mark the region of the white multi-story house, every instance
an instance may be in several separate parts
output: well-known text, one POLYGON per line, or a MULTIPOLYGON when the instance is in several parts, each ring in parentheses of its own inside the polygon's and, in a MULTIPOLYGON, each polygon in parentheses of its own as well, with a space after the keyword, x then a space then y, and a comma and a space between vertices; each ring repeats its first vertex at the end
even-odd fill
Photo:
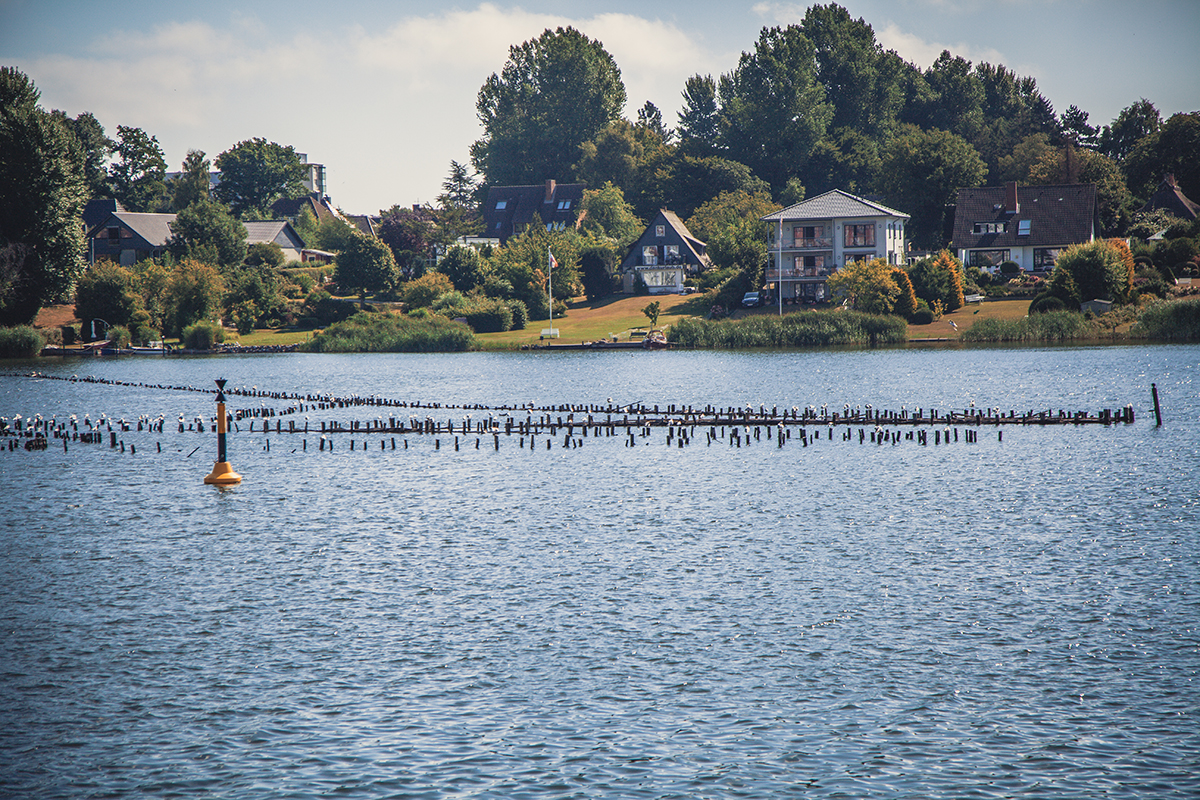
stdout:
POLYGON ((768 291, 781 293, 782 303, 819 302, 828 299, 827 280, 840 267, 857 261, 881 258, 894 265, 904 265, 905 241, 904 227, 909 215, 840 190, 834 190, 762 217, 771 226, 769 242, 771 265, 764 276, 768 291))

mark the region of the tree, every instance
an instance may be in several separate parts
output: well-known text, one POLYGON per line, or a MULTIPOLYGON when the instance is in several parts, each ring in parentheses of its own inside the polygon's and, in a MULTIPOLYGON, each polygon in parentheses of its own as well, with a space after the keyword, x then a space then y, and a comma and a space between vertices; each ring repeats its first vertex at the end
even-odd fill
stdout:
POLYGON ((599 41, 590 39, 572 27, 560 28, 554 31, 546 29, 540 37, 511 48, 509 58, 501 73, 490 76, 479 91, 476 108, 485 133, 471 148, 473 164, 491 185, 529 184, 569 175, 577 159, 580 145, 590 140, 619 117, 627 97, 617 64, 599 41))
POLYGON ((518 236, 510 238, 505 246, 497 250, 493 258, 493 272, 496 277, 509 283, 512 287, 514 297, 526 303, 531 319, 550 319, 547 291, 548 254, 553 253, 557 263, 551 274, 554 297, 557 303, 578 295, 582 287, 579 275, 578 235, 573 231, 548 231, 535 219, 535 223, 518 236))
POLYGON ((823 87, 816 80, 814 47, 797 26, 763 29, 752 53, 742 53, 735 71, 721 78, 719 89, 722 111, 722 143, 732 158, 747 165, 777 193, 805 168, 815 147, 825 133, 833 115, 833 108, 825 99, 823 87))
POLYGON ((77 138, 61 122, 38 106, 40 94, 31 80, 14 67, 0 67, 0 249, 4 266, 0 273, 0 325, 8 326, 32 323, 42 305, 68 298, 84 268, 84 238, 79 218, 88 195, 77 138))
POLYGON ((257 242, 248 246, 245 261, 246 266, 264 266, 274 269, 282 267, 285 262, 286 257, 281 246, 273 242, 257 242))
POLYGON ((165 292, 167 303, 163 333, 177 337, 182 335, 183 330, 194 323, 214 321, 219 317, 225 288, 224 282, 216 267, 188 257, 172 271, 167 281, 165 292))
POLYGON ((1082 300, 1103 299, 1118 301, 1126 299, 1129 293, 1132 268, 1132 256, 1126 259, 1124 253, 1109 240, 1097 240, 1085 244, 1073 245, 1060 254, 1054 271, 1062 270, 1070 274, 1082 300))
POLYGON ((1186 196, 1194 199, 1200 196, 1200 158, 1195 157, 1200 151, 1200 111, 1172 115, 1158 130, 1142 138, 1128 155, 1123 166, 1130 188, 1140 196, 1149 196, 1166 174, 1173 174, 1180 188, 1186 196))
POLYGON ((914 288, 907 272, 897 267, 893 267, 891 277, 899 289, 899 293, 896 297, 892 312, 909 320, 916 313, 918 306, 914 288))
POLYGON ((1110 126, 1104 126, 1099 133, 1099 151, 1118 162, 1122 161, 1142 139, 1156 132, 1161 127, 1161 117, 1156 107, 1145 98, 1141 99, 1121 111, 1110 126))
POLYGON ((652 330, 656 328, 661 309, 661 305, 659 301, 653 301, 642 309, 642 313, 650 320, 652 330))
POLYGON ((814 5, 808 8, 801 23, 802 32, 814 45, 818 79, 834 112, 829 127, 851 129, 867 137, 879 136, 893 128, 903 100, 901 88, 881 67, 884 55, 871 26, 861 18, 853 20, 846 9, 832 3, 826 6, 814 5))
POLYGON ((918 124, 924 129, 936 129, 954 134, 968 141, 973 141, 982 130, 984 121, 983 104, 986 96, 982 82, 974 72, 970 61, 943 51, 924 75, 930 93, 925 101, 918 104, 918 124))
POLYGON ((97 318, 113 326, 128 326, 141 306, 141 299, 136 288, 136 277, 131 270, 103 259, 91 266, 79 280, 75 295, 75 316, 84 321, 97 318))
POLYGON ((390 248, 381 240, 359 233, 350 237, 336 259, 334 279, 343 291, 349 289, 357 291, 361 305, 365 305, 365 297, 368 292, 380 292, 392 290, 397 287, 400 281, 399 271, 390 248))
POLYGON ((443 208, 478 209, 476 194, 479 188, 477 179, 470 174, 468 166, 453 160, 450 163, 450 172, 442 184, 443 194, 437 198, 443 208))
POLYGON ((161 147, 156 138, 139 128, 118 125, 118 140, 114 151, 117 159, 109 168, 110 186, 113 196, 120 201, 128 211, 151 212, 159 210, 164 204, 167 193, 165 178, 167 164, 161 147))
POLYGON ((621 189, 610 182, 606 182, 601 189, 584 190, 581 208, 584 214, 581 226, 585 232, 603 236, 615 241, 618 248, 624 249, 631 245, 642 233, 644 224, 634 213, 631 205, 626 202, 621 189))
POLYGON ((723 192, 715 198, 705 203, 696 210, 686 222, 688 229, 698 238, 709 243, 725 229, 748 223, 757 237, 765 244, 767 235, 767 225, 759 219, 780 209, 772 200, 769 195, 764 192, 735 191, 737 192, 723 192))
POLYGON ((612 294, 614 287, 614 272, 620 260, 616 245, 611 239, 600 240, 592 238, 585 241, 580 252, 580 271, 585 293, 588 299, 593 301, 612 294))
POLYGON ((717 89, 716 82, 711 75, 694 75, 686 80, 682 95, 684 99, 683 109, 678 113, 679 123, 677 130, 681 148, 687 155, 701 157, 712 155, 717 151, 720 131, 720 116, 717 101, 717 89))
POLYGON ((108 191, 108 177, 106 162, 116 144, 105 135, 104 128, 91 112, 84 112, 72 119, 62 112, 56 110, 54 113, 74 135, 83 159, 81 168, 90 198, 106 195, 108 191))
POLYGON ((230 215, 222 205, 211 200, 200 199, 178 213, 171 227, 172 235, 169 245, 172 252, 179 259, 192 258, 225 266, 239 265, 244 261, 247 250, 247 232, 245 226, 230 215))
POLYGON ((433 254, 433 238, 435 234, 434 215, 431 210, 394 206, 384 213, 378 227, 378 236, 391 250, 395 262, 406 280, 414 279, 423 275, 433 254))
POLYGON ((305 171, 299 157, 292 146, 286 146, 260 138, 253 138, 239 143, 216 157, 215 164, 221 174, 221 179, 215 190, 217 199, 229 206, 234 215, 242 219, 267 216, 269 208, 276 200, 303 196, 305 171))
POLYGON ((1077 146, 1092 149, 1096 148, 1098 129, 1088 123, 1089 114, 1072 104, 1060 117, 1060 127, 1064 138, 1077 146))
POLYGON ((962 307, 965 302, 962 284, 962 264, 947 250, 943 250, 935 257, 923 259, 910 266, 907 270, 915 295, 932 306, 937 302, 946 310, 952 311, 962 307))
POLYGON ((227 282, 228 290, 225 297, 225 307, 229 309, 237 322, 239 333, 249 333, 252 328, 261 322, 282 316, 287 306, 280 290, 279 273, 269 265, 263 264, 248 265, 230 271, 227 282))
POLYGON ((645 131, 662 143, 670 143, 674 136, 673 132, 664 125, 662 113, 652 101, 648 101, 637 111, 637 127, 645 131))
POLYGON ((182 164, 182 174, 172 182, 172 208, 177 213, 190 206, 197 201, 210 199, 210 177, 211 165, 204 152, 199 150, 189 150, 182 164))
POLYGON ((1043 133, 1035 133, 1027 137, 1017 144, 1008 155, 1001 157, 998 162, 998 179, 1002 181, 1013 181, 1023 184, 1031 183, 1030 176, 1036 164, 1054 150, 1050 143, 1049 135, 1043 133))
POLYGON ((411 310, 428 307, 441 296, 454 291, 455 287, 447 276, 439 272, 429 272, 417 279, 410 281, 404 285, 402 298, 406 309, 411 310))
POLYGON ((637 183, 640 164, 645 155, 645 147, 639 140, 635 126, 624 120, 617 120, 597 134, 595 138, 580 145, 580 158, 575 170, 577 177, 592 186, 600 186, 606 183, 612 183, 623 190, 633 188, 637 183))
POLYGON ((896 138, 884 150, 881 184, 890 205, 911 215, 908 227, 910 238, 920 246, 935 247, 944 245, 947 207, 952 202, 959 188, 981 186, 987 173, 986 167, 976 150, 961 137, 943 130, 925 131, 910 125, 904 125, 896 138))
POLYGON ((699 158, 677 152, 663 155, 654 163, 646 166, 635 190, 625 194, 637 215, 643 219, 648 218, 662 208, 669 208, 685 219, 691 216, 699 206, 725 192, 743 191, 752 194, 770 195, 770 186, 752 173, 746 165, 717 156, 699 158))
POLYGON ((893 268, 884 260, 879 258, 868 261, 856 261, 837 270, 828 280, 828 286, 832 295, 849 298, 854 309, 865 313, 882 314, 891 314, 897 298, 900 294, 900 289, 892 275, 893 268))
POLYGON ((455 290, 466 293, 483 284, 486 277, 486 264, 474 247, 455 246, 438 262, 437 271, 447 276, 451 281, 455 290))

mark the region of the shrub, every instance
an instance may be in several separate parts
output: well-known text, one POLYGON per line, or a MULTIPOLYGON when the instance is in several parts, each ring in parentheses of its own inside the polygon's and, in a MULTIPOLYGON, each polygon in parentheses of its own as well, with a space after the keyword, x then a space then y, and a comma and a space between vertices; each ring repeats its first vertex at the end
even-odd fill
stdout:
POLYGON ((1027 313, 1031 315, 1041 313, 1066 311, 1066 305, 1061 298, 1047 292, 1037 295, 1030 305, 1027 313))
POLYGON ((36 329, 27 325, 5 328, 0 328, 0 358, 28 358, 37 357, 45 345, 45 337, 36 329))
POLYGON ((910 317, 911 324, 916 325, 926 325, 934 323, 933 311, 927 306, 921 308, 920 306, 910 317))
POLYGON ((875 315, 851 311, 810 311, 793 313, 782 316, 758 315, 739 320, 704 320, 688 317, 674 324, 669 331, 667 339, 682 346, 723 349, 844 345, 872 345, 907 341, 907 325, 903 319, 889 315, 875 315))
POLYGON ((511 310, 512 314, 511 330, 523 330, 528 325, 529 315, 528 309, 525 303, 518 299, 506 300, 511 310))
POLYGON ((1138 320, 1130 331, 1130 337, 1175 341, 1200 341, 1200 298, 1194 297, 1178 301, 1152 304, 1143 310, 1138 320))
POLYGON ((960 340, 970 342, 1052 342, 1091 338, 1099 334, 1098 324, 1087 321, 1081 313, 1069 311, 1048 311, 1013 320, 1004 320, 993 318, 981 320, 962 333, 960 340))
POLYGON ((469 328, 440 316, 426 313, 422 319, 416 315, 376 314, 359 313, 348 319, 331 326, 300 347, 307 352, 457 352, 472 349, 476 342, 469 328))
POLYGON ((202 321, 193 324, 184 329, 181 336, 184 346, 189 349, 200 350, 212 350, 216 344, 224 342, 225 334, 224 328, 219 323, 202 321))
POLYGON ((131 341, 131 333, 126 327, 118 325, 113 325, 107 332, 107 336, 112 346, 121 349, 129 348, 131 341))
POLYGON ((1001 274, 1007 277, 1014 277, 1021 272, 1019 265, 1015 261, 1009 260, 1005 260, 999 267, 1001 274))

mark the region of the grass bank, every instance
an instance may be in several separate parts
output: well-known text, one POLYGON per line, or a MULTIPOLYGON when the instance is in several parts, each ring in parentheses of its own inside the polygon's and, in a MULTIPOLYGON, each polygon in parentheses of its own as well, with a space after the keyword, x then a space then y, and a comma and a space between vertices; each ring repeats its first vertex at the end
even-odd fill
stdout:
POLYGON ((740 320, 705 320, 687 317, 671 327, 668 338, 672 343, 685 347, 727 349, 750 348, 803 347, 841 345, 871 345, 901 343, 907 340, 908 334, 906 322, 900 317, 868 314, 846 310, 794 312, 780 316, 756 315, 740 320))
POLYGON ((300 349, 306 352, 339 353, 414 352, 460 352, 476 348, 475 337, 467 326, 435 315, 420 319, 398 314, 361 312, 344 321, 336 323, 302 344, 300 349))

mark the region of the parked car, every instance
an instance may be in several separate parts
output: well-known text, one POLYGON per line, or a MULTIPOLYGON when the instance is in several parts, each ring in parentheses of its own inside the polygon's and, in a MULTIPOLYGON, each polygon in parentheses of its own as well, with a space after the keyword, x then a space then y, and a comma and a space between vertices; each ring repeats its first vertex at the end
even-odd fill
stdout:
POLYGON ((742 306, 747 308, 760 306, 762 303, 761 294, 758 292, 746 292, 742 299, 742 306))

